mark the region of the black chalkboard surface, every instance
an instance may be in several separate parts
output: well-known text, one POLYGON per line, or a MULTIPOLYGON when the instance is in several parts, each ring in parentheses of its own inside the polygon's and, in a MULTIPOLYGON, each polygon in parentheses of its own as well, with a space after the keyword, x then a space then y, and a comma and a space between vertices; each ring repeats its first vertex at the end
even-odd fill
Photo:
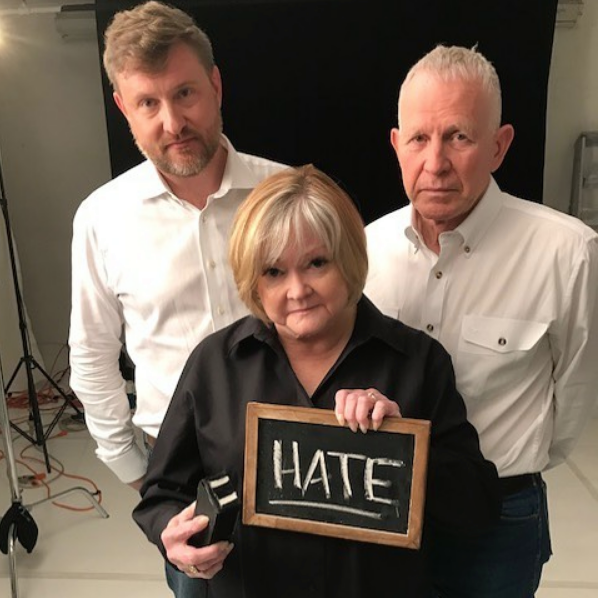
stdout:
POLYGON ((333 413, 329 410, 256 403, 250 403, 247 409, 243 517, 244 524, 276 528, 418 549, 421 539, 430 425, 429 421, 387 417, 379 430, 353 433, 348 427, 339 425, 333 413))

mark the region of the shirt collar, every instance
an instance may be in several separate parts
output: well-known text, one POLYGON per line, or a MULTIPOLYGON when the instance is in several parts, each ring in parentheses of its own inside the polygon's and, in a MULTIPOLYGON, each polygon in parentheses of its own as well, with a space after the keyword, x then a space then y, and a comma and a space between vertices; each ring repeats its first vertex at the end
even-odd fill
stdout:
POLYGON ((489 185, 481 199, 470 214, 456 229, 463 238, 464 244, 470 247, 473 252, 485 235, 488 229, 497 216, 501 209, 502 205, 502 195, 499 187, 492 176, 489 185))
MULTIPOLYGON (((359 346, 376 339, 388 344, 396 350, 406 354, 410 352, 407 339, 410 329, 398 321, 383 315, 366 296, 362 295, 358 303, 355 326, 351 337, 344 352, 346 354, 359 346)), ((253 316, 249 316, 239 322, 238 326, 231 335, 226 350, 227 354, 232 353, 237 347, 255 342, 266 344, 277 350, 282 350, 279 340, 274 329, 253 316)))
MULTIPOLYGON (((256 174, 252 172, 226 136, 222 134, 221 141, 227 152, 227 159, 222 181, 219 189, 214 193, 213 198, 221 197, 234 189, 246 190, 253 189, 260 181, 256 174)), ((135 191, 141 199, 152 199, 165 195, 174 196, 167 186, 152 162, 146 160, 132 169, 136 173, 135 180, 135 191)))
POLYGON ((354 331, 347 347, 347 351, 373 340, 378 340, 405 354, 409 352, 406 330, 410 330, 398 320, 385 316, 364 294, 358 303, 357 316, 354 331))
POLYGON ((138 198, 143 200, 152 199, 170 193, 164 182, 152 162, 148 160, 146 160, 123 174, 119 179, 134 181, 134 185, 130 191, 135 194, 138 198))
POLYGON ((222 135, 222 140, 225 145, 227 152, 227 160, 220 189, 214 195, 214 197, 220 197, 228 193, 231 189, 250 190, 254 188, 261 180, 248 166, 242 159, 240 154, 235 149, 229 139, 224 135, 222 135))
MULTIPOLYGON (((484 237, 487 230, 500 211, 502 206, 502 193, 494 178, 490 176, 490 182, 487 189, 480 200, 468 216, 452 233, 456 233, 460 235, 463 241, 463 244, 473 251, 484 237)), ((413 209, 411 203, 409 206, 409 225, 405 227, 404 233, 411 243, 417 248, 423 243, 418 232, 413 225, 413 209)))

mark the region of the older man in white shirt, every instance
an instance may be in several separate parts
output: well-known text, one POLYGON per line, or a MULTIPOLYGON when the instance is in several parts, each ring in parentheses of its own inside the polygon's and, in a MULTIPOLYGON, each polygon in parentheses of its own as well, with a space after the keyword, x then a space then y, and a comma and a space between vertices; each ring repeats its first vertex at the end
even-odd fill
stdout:
POLYGON ((491 174, 499 168, 514 136, 512 126, 501 125, 501 99, 499 79, 492 65, 474 49, 437 47, 412 68, 402 86, 399 101, 399 127, 392 130, 391 141, 399 161, 409 205, 367 226, 370 272, 365 292, 383 312, 424 331, 440 341, 453 357, 458 387, 466 402, 469 420, 477 427, 484 456, 496 463, 503 489, 503 516, 496 530, 464 542, 439 532, 436 537, 433 570, 438 596, 454 598, 532 598, 540 582, 542 567, 551 554, 546 503, 546 489, 540 472, 564 460, 573 447, 598 395, 598 235, 578 220, 538 204, 502 193, 491 174))

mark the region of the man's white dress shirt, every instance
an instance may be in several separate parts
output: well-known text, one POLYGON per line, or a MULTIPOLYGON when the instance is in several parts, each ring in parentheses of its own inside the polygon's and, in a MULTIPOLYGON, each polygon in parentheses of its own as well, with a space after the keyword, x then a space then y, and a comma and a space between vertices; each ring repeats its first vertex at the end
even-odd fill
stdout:
POLYGON ((440 234, 440 255, 429 250, 412 224, 412 209, 410 205, 383 217, 366 227, 370 268, 365 294, 384 312, 437 338, 452 356, 459 390, 467 404, 468 418, 478 430, 483 454, 495 463, 501 477, 537 472, 560 462, 570 453, 598 396, 598 234, 577 219, 543 206, 502 193, 493 178, 484 196, 464 222, 453 231, 440 234))
POLYGON ((72 306, 70 336, 71 387, 84 405, 88 429, 98 444, 97 455, 126 483, 142 477, 146 469, 146 457, 135 441, 133 423, 151 436, 156 437, 188 354, 204 337, 247 314, 247 309, 239 298, 227 259, 229 230, 236 209, 258 182, 285 166, 264 159, 237 152, 224 136, 228 157, 220 189, 210 196, 203 211, 174 195, 167 187, 152 163, 145 161, 96 190, 80 205, 74 220, 72 250, 72 306), (136 409, 132 418, 118 362, 124 333, 128 353, 135 365, 136 409))

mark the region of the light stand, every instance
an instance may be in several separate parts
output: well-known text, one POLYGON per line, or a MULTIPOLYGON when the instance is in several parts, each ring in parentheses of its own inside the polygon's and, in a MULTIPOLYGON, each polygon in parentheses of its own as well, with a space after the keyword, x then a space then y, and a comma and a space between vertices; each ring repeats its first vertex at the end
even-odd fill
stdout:
POLYGON ((10 421, 11 427, 33 444, 42 447, 47 472, 51 473, 51 468, 46 443, 47 439, 58 422, 66 408, 70 405, 76 412, 76 417, 83 421, 83 412, 73 403, 73 398, 67 395, 41 366, 32 354, 31 345, 22 295, 20 289, 19 278, 7 202, 4 192, 1 163, 0 164, 0 203, 4 218, 17 309, 23 354, 4 389, 4 393, 8 395, 11 386, 21 368, 25 368, 27 383, 27 390, 30 414, 29 419, 32 423, 34 435, 29 434, 10 421), (38 401, 38 395, 32 371, 37 369, 42 374, 54 390, 63 398, 64 402, 44 432, 38 401))
MULTIPOLYGON (((16 544, 17 540, 30 554, 36 544, 38 536, 38 527, 28 509, 73 492, 82 492, 90 501, 92 505, 103 518, 108 518, 108 514, 90 491, 80 485, 51 496, 27 506, 23 504, 18 479, 11 437, 11 424, 9 420, 8 411, 4 393, 0 394, 0 434, 3 439, 5 458, 7 462, 7 471, 11 494, 11 505, 0 521, 0 551, 9 556, 9 572, 11 580, 11 598, 18 598, 18 585, 16 551, 16 544)), ((0 359, 0 379, 1 387, 4 388, 4 380, 2 370, 2 364, 0 359)))

